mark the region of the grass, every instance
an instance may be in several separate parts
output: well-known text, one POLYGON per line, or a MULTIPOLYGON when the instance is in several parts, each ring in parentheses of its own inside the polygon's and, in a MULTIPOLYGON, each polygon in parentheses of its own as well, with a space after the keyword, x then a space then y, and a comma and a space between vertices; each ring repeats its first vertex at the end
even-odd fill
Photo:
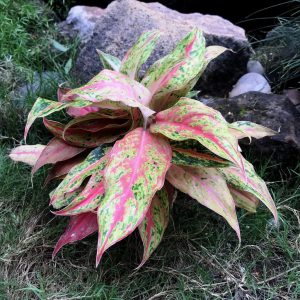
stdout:
MULTIPOLYGON (((300 165, 293 170, 283 169, 267 160, 256 161, 257 170, 267 181, 278 208, 280 219, 279 227, 274 226, 272 216, 262 205, 256 215, 248 215, 241 209, 238 214, 243 241, 240 247, 234 233, 224 220, 181 194, 174 206, 171 220, 163 241, 149 261, 138 271, 134 270, 142 256, 142 246, 137 234, 129 237, 111 248, 104 256, 99 268, 95 269, 95 260, 97 237, 93 236, 73 245, 66 246, 52 262, 51 255, 56 242, 66 225, 66 220, 51 214, 48 204, 48 193, 54 186, 42 188, 47 169, 43 167, 31 181, 29 167, 11 162, 7 155, 10 149, 21 141, 24 122, 28 109, 35 99, 35 94, 27 94, 23 107, 15 106, 8 95, 16 87, 31 79, 34 72, 48 70, 59 72, 64 79, 72 83, 72 78, 63 70, 69 59, 74 59, 75 45, 67 45, 71 49, 62 53, 52 47, 51 39, 59 39, 46 7, 42 9, 36 2, 19 0, 15 1, 0 0, 0 19, 6 21, 1 24, 0 50, 2 79, 0 95, 0 227, 0 299, 183 299, 300 299, 300 239, 299 235, 300 223, 299 207, 300 189, 300 165), (7 41, 13 35, 23 42, 24 47, 18 47, 18 43, 7 41), (32 35, 37 39, 31 44, 32 35), (14 10, 2 9, 13 6, 14 10), (10 53, 11 58, 7 59, 6 53, 10 53)), ((45 143, 49 137, 38 121, 31 131, 29 143, 45 143)), ((53 81, 37 91, 40 96, 55 99, 57 81, 53 81)), ((66 41, 60 41, 66 46, 66 41)))
POLYGON ((96 235, 74 245, 66 246, 53 262, 51 254, 55 243, 66 224, 64 218, 55 217, 51 214, 47 203, 50 187, 45 189, 41 188, 46 169, 41 170, 32 183, 30 177, 30 169, 24 165, 12 163, 6 156, 7 150, 2 148, 0 154, 0 181, 2 185, 0 197, 0 245, 0 289, 4 299, 300 299, 300 255, 299 235, 300 221, 299 206, 300 190, 299 169, 284 175, 286 179, 277 181, 273 174, 281 172, 278 167, 259 163, 257 168, 263 176, 272 180, 269 185, 278 208, 280 219, 279 229, 275 227, 270 213, 261 205, 256 215, 248 215, 240 209, 239 214, 242 236, 242 243, 239 248, 235 234, 223 220, 192 200, 180 195, 173 209, 172 218, 163 242, 147 264, 139 271, 134 270, 141 257, 141 243, 137 235, 131 237, 119 243, 106 253, 99 268, 95 270, 96 235))
POLYGON ((65 41, 59 34, 54 22, 55 17, 51 10, 41 1, 33 0, 29 1, 25 0, 0 0, 0 18, 1 22, 0 33, 0 125, 0 143, 11 142, 14 138, 20 140, 25 119, 29 109, 38 95, 44 97, 55 98, 56 90, 59 83, 67 81, 72 85, 72 79, 66 66, 72 65, 75 57, 78 41, 65 41), (23 86, 23 95, 20 100, 13 92, 23 86), (52 72, 55 76, 48 78, 43 77, 44 71, 52 72), (37 82, 37 78, 41 79, 33 92, 30 85, 37 82), (66 47, 63 48, 59 47, 61 43, 66 47), (30 86, 24 87, 25 84, 30 86))
POLYGON ((266 73, 274 91, 279 92, 285 88, 295 88, 299 87, 299 79, 300 57, 299 51, 300 43, 300 0, 292 0, 279 4, 286 8, 287 12, 282 17, 276 17, 277 21, 277 26, 268 32, 265 38, 257 41, 253 41, 252 45, 255 49, 256 53, 254 58, 259 60, 266 69, 266 73))

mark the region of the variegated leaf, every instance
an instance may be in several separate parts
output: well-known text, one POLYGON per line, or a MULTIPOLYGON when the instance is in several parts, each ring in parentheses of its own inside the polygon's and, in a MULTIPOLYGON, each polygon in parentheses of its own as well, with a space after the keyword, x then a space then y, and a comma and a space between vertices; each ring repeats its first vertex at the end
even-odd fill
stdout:
POLYGON ((154 113, 151 109, 147 107, 151 99, 151 95, 148 89, 138 82, 129 78, 129 77, 118 72, 109 70, 103 70, 89 82, 84 86, 72 90, 63 96, 63 100, 66 101, 86 100, 95 103, 103 108, 126 109, 126 107, 135 107, 139 108, 145 117, 148 117, 154 113))
POLYGON ((243 139, 241 138, 249 137, 251 140, 251 137, 258 139, 268 136, 272 136, 277 134, 277 132, 270 129, 261 125, 248 121, 236 121, 238 122, 231 123, 229 126, 230 130, 234 136, 238 139, 243 139))
MULTIPOLYGON (((55 136, 65 141, 69 144, 79 147, 88 148, 94 148, 100 145, 109 143, 113 142, 118 139, 120 135, 124 135, 130 128, 131 125, 129 120, 122 120, 125 122, 122 124, 109 124, 100 128, 97 132, 89 131, 79 128, 67 127, 59 122, 54 121, 44 118, 44 124, 47 129, 55 136)), ((99 124, 95 125, 98 126, 99 124)))
POLYGON ((29 165, 34 166, 46 146, 44 145, 36 144, 38 145, 25 145, 19 146, 15 148, 10 152, 9 156, 12 160, 25 163, 29 165))
POLYGON ((140 68, 146 61, 152 52, 160 35, 158 31, 153 30, 151 31, 147 31, 142 34, 132 48, 128 50, 128 51, 123 59, 121 64, 120 71, 121 72, 127 75, 132 79, 138 80, 138 72, 140 68))
POLYGON ((226 182, 223 177, 216 169, 210 168, 205 168, 181 167, 172 165, 167 174, 167 180, 175 187, 182 192, 187 194, 196 200, 201 204, 207 207, 225 218, 229 224, 235 231, 240 240, 240 231, 235 209, 235 204, 229 190, 228 190, 226 182))
POLYGON ((137 128, 126 135, 123 139, 116 142, 110 154, 110 159, 104 172, 105 196, 98 210, 99 236, 96 263, 98 265, 105 250, 130 234, 141 223, 149 208, 152 199, 156 192, 161 189, 164 183, 166 173, 171 163, 172 152, 168 141, 154 135, 142 128, 137 128))
POLYGON ((67 109, 67 113, 72 117, 78 117, 85 116, 92 113, 96 113, 100 111, 101 109, 101 108, 94 106, 89 106, 87 107, 79 108, 75 107, 71 107, 67 109))
POLYGON ((164 233, 169 221, 169 214, 170 206, 172 203, 173 195, 168 193, 168 191, 165 187, 155 194, 152 200, 151 205, 147 212, 145 217, 142 222, 138 227, 139 231, 144 247, 144 252, 142 261, 138 268, 140 268, 148 259, 161 242, 164 233))
POLYGON ((82 162, 85 158, 84 153, 82 155, 78 155, 72 158, 65 161, 55 163, 53 167, 48 174, 48 175, 45 181, 44 185, 47 185, 51 180, 60 178, 69 173, 70 170, 75 166, 82 162))
POLYGON ((55 211, 54 214, 59 215, 65 216, 76 215, 86 212, 95 210, 99 205, 103 199, 105 190, 104 189, 104 185, 102 181, 103 177, 103 172, 96 171, 90 178, 88 184, 77 197, 75 197, 69 205, 63 209, 59 211, 55 211))
POLYGON ((256 213, 256 209, 259 204, 259 199, 247 192, 238 190, 230 186, 228 186, 229 189, 235 202, 236 206, 244 209, 252 213, 256 213))
POLYGON ((172 159, 172 163, 176 165, 202 167, 226 167, 233 164, 227 160, 225 160, 217 156, 211 154, 198 152, 192 150, 186 149, 176 148, 172 147, 173 153, 172 159))
POLYGON ((63 194, 69 193, 79 188, 85 179, 89 177, 95 173, 95 172, 99 172, 105 168, 109 154, 109 148, 105 147, 98 147, 89 154, 85 160, 81 163, 72 168, 66 177, 50 195, 51 203, 54 208, 58 209, 71 203, 70 199, 65 199, 63 194))
POLYGON ((81 240, 97 231, 98 227, 97 222, 97 216, 95 212, 87 212, 89 213, 84 213, 79 215, 73 216, 70 217, 69 225, 63 235, 61 236, 56 245, 52 255, 52 258, 54 258, 58 252, 64 245, 75 242, 81 240))
POLYGON ((47 164, 52 164, 69 159, 84 151, 86 149, 72 146, 66 143, 62 140, 58 138, 53 138, 47 145, 42 152, 39 157, 34 166, 32 170, 32 174, 34 174, 38 169, 47 164))
POLYGON ((173 107, 157 114, 155 118, 155 123, 150 126, 150 132, 162 134, 172 140, 179 141, 189 140, 191 139, 196 140, 213 153, 220 157, 232 162, 243 169, 242 159, 235 138, 230 133, 228 129, 228 124, 219 112, 206 106, 198 101, 186 98, 181 98, 173 107))
POLYGON ((121 63, 120 59, 112 55, 106 53, 98 49, 96 49, 97 52, 99 56, 101 62, 104 69, 107 69, 117 71, 121 70, 120 69, 121 63))
POLYGON ((60 111, 68 107, 75 107, 79 108, 82 107, 91 106, 92 103, 88 101, 79 100, 70 102, 65 102, 67 103, 53 101, 41 98, 38 98, 34 104, 29 114, 28 115, 27 122, 25 127, 24 138, 26 140, 27 135, 30 128, 34 121, 38 118, 45 117, 55 112, 60 111))
POLYGON ((223 53, 228 50, 231 51, 233 50, 224 47, 215 45, 216 46, 210 46, 206 47, 205 52, 205 65, 207 66, 210 62, 211 61, 223 53))
POLYGON ((58 88, 57 93, 57 97, 59 102, 62 102, 62 99, 65 94, 71 90, 71 88, 67 88, 62 86, 64 85, 60 85, 58 88))
POLYGON ((124 111, 116 111, 116 113, 108 115, 108 114, 102 112, 96 113, 91 113, 87 115, 78 117, 72 120, 65 126, 64 130, 65 132, 70 128, 77 129, 81 129, 85 131, 92 132, 98 132, 101 130, 112 128, 120 128, 126 124, 130 123, 131 116, 128 112, 124 111))
POLYGON ((202 34, 198 29, 194 29, 182 40, 170 54, 164 57, 153 64, 148 71, 142 82, 151 92, 153 96, 150 105, 150 107, 156 111, 160 111, 167 108, 171 107, 181 96, 185 96, 187 92, 191 89, 196 82, 194 79, 202 72, 204 68, 205 40, 202 34))
POLYGON ((274 202, 271 196, 265 183, 256 173, 251 163, 244 159, 244 163, 246 176, 243 176, 241 170, 235 167, 222 168, 218 169, 224 176, 229 185, 233 187, 238 190, 248 192, 256 197, 265 204, 272 213, 276 221, 278 219, 276 207, 274 202))

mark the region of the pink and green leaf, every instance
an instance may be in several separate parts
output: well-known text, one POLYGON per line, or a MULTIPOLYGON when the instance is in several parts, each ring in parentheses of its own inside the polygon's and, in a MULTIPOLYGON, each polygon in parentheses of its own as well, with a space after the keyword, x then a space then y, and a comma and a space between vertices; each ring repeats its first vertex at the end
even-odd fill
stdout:
POLYGON ((256 213, 256 209, 259 204, 259 199, 247 192, 238 190, 230 186, 228 186, 229 189, 236 205, 236 206, 244 209, 252 213, 256 213))
POLYGON ((85 150, 85 148, 75 147, 70 145, 66 143, 62 140, 58 138, 53 138, 42 151, 32 170, 32 174, 34 174, 38 169, 47 164, 53 164, 58 162, 67 160, 81 153, 85 150))
POLYGON ((119 71, 121 66, 121 63, 120 59, 112 55, 106 53, 98 49, 96 49, 97 52, 99 56, 101 62, 104 69, 114 70, 115 71, 119 71))
POLYGON ((53 214, 65 216, 76 215, 86 212, 95 210, 100 204, 104 196, 104 185, 102 181, 103 177, 103 172, 96 171, 90 178, 86 186, 78 196, 74 198, 68 206, 61 210, 53 212, 55 213, 53 214))
POLYGON ((161 112, 156 115, 155 123, 150 126, 150 131, 153 133, 161 134, 175 141, 183 141, 192 139, 197 141, 213 153, 220 157, 225 159, 235 164, 243 169, 243 162, 235 139, 228 130, 228 124, 219 112, 206 106, 198 101, 186 98, 181 98, 173 107, 161 112))
POLYGON ((150 103, 151 94, 148 89, 138 82, 129 78, 128 76, 121 74, 115 71, 107 70, 103 70, 89 82, 84 86, 72 90, 63 96, 63 101, 67 101, 85 100, 93 103, 97 103, 97 106, 104 108, 121 109, 125 109, 129 107, 138 107, 146 118, 155 112, 146 106, 150 103))
POLYGON ((44 145, 36 144, 38 145, 25 145, 19 146, 15 148, 10 152, 9 156, 12 160, 25 163, 29 165, 34 166, 42 153, 46 146, 44 145))
POLYGON ((235 167, 222 168, 218 169, 224 176, 229 185, 238 190, 242 191, 247 192, 256 197, 267 206, 267 207, 272 213, 276 221, 278 220, 277 212, 275 204, 271 196, 265 183, 256 173, 251 163, 244 159, 244 163, 246 176, 244 176, 241 170, 235 167))
POLYGON ((205 40, 202 34, 198 29, 194 29, 181 41, 171 53, 154 63, 149 69, 146 75, 142 81, 142 84, 150 90, 153 96, 150 105, 150 107, 156 111, 159 111, 171 107, 181 96, 185 96, 189 89, 191 89, 196 82, 194 79, 202 72, 204 68, 205 40))
POLYGON ((172 147, 173 152, 172 159, 172 163, 176 165, 200 167, 228 167, 226 166, 232 165, 232 163, 215 155, 210 154, 206 153, 197 152, 189 149, 185 149, 177 148, 172 147))
POLYGON ((145 217, 141 223, 138 227, 139 231, 144 247, 144 251, 143 258, 141 264, 137 267, 139 268, 145 263, 161 242, 164 233, 169 221, 169 214, 170 206, 172 203, 173 194, 168 194, 168 191, 165 187, 156 193, 152 200, 151 205, 147 212, 145 217))
POLYGON ((79 100, 63 103, 65 102, 58 102, 45 99, 41 98, 38 98, 34 104, 29 114, 28 115, 27 122, 25 127, 24 138, 26 140, 27 135, 30 128, 34 121, 38 118, 46 117, 47 116, 55 112, 57 112, 69 107, 75 107, 80 108, 88 106, 90 106, 94 103, 87 101, 83 100, 79 100))
POLYGON ((129 49, 122 61, 120 69, 120 72, 129 76, 129 78, 137 80, 138 78, 138 72, 141 66, 146 62, 153 50, 160 35, 159 31, 154 30, 150 31, 147 31, 142 34, 132 48, 129 49))
POLYGON ((88 124, 94 126, 89 126, 86 128, 92 130, 87 130, 80 128, 75 128, 69 127, 68 123, 66 126, 58 122, 50 120, 44 118, 44 124, 47 129, 55 136, 74 146, 86 148, 94 148, 100 145, 113 142, 123 135, 129 130, 131 125, 131 121, 127 120, 123 120, 123 124, 116 123, 116 124, 111 123, 107 125, 99 124, 88 124), (99 130, 97 132, 93 132, 93 129, 97 129, 97 126, 99 130))
POLYGON ((126 135, 123 139, 116 142, 111 151, 110 158, 104 173, 105 196, 100 205, 98 211, 99 236, 96 263, 98 265, 103 254, 108 248, 124 238, 134 231, 137 226, 142 222, 150 206, 152 199, 156 192, 163 187, 165 179, 165 175, 170 165, 172 156, 171 148, 167 140, 151 134, 150 132, 141 128, 137 128, 126 135))
POLYGON ((84 153, 82 155, 78 155, 65 161, 58 162, 54 164, 53 168, 49 172, 44 184, 47 185, 51 180, 60 178, 69 173, 70 170, 75 166, 82 162, 85 158, 84 153))
POLYGON ((71 203, 70 199, 65 199, 64 194, 74 191, 80 187, 85 179, 91 176, 96 172, 100 172, 105 168, 109 155, 109 148, 105 147, 98 147, 90 153, 84 161, 71 169, 68 174, 64 179, 58 186, 50 195, 51 202, 50 203, 54 208, 59 209, 70 204, 71 203))
POLYGON ((94 212, 85 213, 78 215, 70 217, 70 220, 67 228, 63 235, 61 236, 56 245, 51 258, 54 258, 58 252, 64 245, 75 242, 81 240, 97 231, 98 227, 97 220, 97 214, 94 212))
POLYGON ((182 192, 187 194, 196 200, 201 204, 207 207, 222 216, 236 232, 239 239, 240 239, 240 231, 235 209, 235 204, 224 178, 216 169, 210 168, 202 168, 184 167, 172 165, 167 174, 167 180, 175 187, 182 192))
POLYGON ((277 134, 277 132, 270 129, 261 125, 248 121, 238 121, 233 123, 232 122, 229 126, 230 129, 229 129, 232 133, 237 139, 241 139, 247 137, 251 138, 252 137, 259 139, 268 136, 272 136, 277 134))

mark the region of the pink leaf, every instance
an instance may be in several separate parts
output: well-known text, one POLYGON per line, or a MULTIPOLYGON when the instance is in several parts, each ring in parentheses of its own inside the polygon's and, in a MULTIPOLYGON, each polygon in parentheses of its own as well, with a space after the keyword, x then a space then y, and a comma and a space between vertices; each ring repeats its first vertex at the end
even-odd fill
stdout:
POLYGON ((177 141, 195 140, 197 141, 209 150, 220 157, 232 162, 242 169, 244 168, 242 159, 235 139, 228 130, 228 124, 219 112, 211 108, 210 108, 198 101, 186 98, 181 98, 174 106, 157 114, 155 119, 155 123, 151 125, 150 132, 162 134, 172 140, 177 141))
POLYGON ((211 168, 205 168, 199 167, 195 168, 189 167, 181 167, 172 165, 167 174, 167 180, 175 187, 182 192, 187 194, 198 201, 198 202, 224 217, 232 228, 236 231, 238 237, 240 240, 240 231, 235 209, 235 204, 229 190, 228 190, 226 182, 222 175, 215 169, 211 168))
POLYGON ((45 148, 47 146, 38 144, 36 145, 27 145, 19 146, 15 148, 10 152, 9 156, 12 160, 25 163, 31 165, 31 166, 35 165, 41 154, 45 148))
POLYGON ((172 205, 174 196, 174 189, 167 182, 168 188, 163 188, 156 193, 152 200, 150 208, 149 208, 145 217, 141 223, 138 228, 144 247, 144 251, 143 258, 141 264, 137 267, 139 268, 145 263, 161 242, 164 233, 169 221, 169 210, 172 205))
POLYGON ((105 189, 102 180, 103 177, 102 172, 95 172, 91 177, 87 185, 79 195, 75 198, 72 201, 68 206, 63 209, 59 211, 55 211, 54 214, 59 215, 65 216, 72 215, 76 215, 80 214, 84 212, 95 210, 100 204, 104 196, 105 189))
POLYGON ((137 128, 126 135, 123 139, 116 142, 112 149, 110 159, 104 171, 105 196, 100 205, 98 211, 99 234, 97 255, 96 262, 98 265, 105 250, 130 234, 140 224, 148 210, 152 199, 156 192, 162 188, 165 180, 165 175, 170 165, 172 156, 171 148, 168 141, 156 136, 141 128, 137 128))
POLYGON ((102 71, 89 82, 85 85, 79 88, 70 91, 62 97, 62 101, 68 101, 84 100, 96 103, 99 108, 103 103, 103 108, 107 108, 123 109, 127 107, 138 107, 146 118, 155 113, 155 112, 146 106, 150 103, 151 96, 150 91, 141 84, 118 72, 106 69, 102 71))
POLYGON ((84 160, 84 156, 80 155, 78 155, 74 157, 65 161, 55 163, 55 164, 49 173, 46 179, 44 184, 46 185, 52 180, 56 178, 60 178, 65 175, 75 166, 80 163, 84 160))
POLYGON ((66 160, 71 158, 84 151, 85 149, 86 148, 82 148, 71 146, 67 144, 63 141, 57 138, 53 138, 44 149, 40 156, 39 157, 32 170, 32 174, 33 174, 40 168, 46 164, 53 164, 57 162, 66 160))
POLYGON ((57 253, 64 245, 75 242, 81 240, 97 231, 98 227, 97 220, 97 216, 95 212, 87 212, 89 213, 84 213, 79 215, 73 216, 70 217, 69 225, 64 233, 60 238, 57 243, 54 249, 52 256, 53 259, 57 253))
POLYGON ((244 172, 234 166, 233 167, 221 168, 218 169, 220 173, 222 173, 229 185, 233 187, 238 190, 250 193, 264 203, 267 207, 272 213, 274 217, 276 222, 278 221, 277 209, 273 200, 264 181, 257 175, 252 164, 243 158, 243 162, 245 167, 246 178, 244 175, 243 177, 244 172))

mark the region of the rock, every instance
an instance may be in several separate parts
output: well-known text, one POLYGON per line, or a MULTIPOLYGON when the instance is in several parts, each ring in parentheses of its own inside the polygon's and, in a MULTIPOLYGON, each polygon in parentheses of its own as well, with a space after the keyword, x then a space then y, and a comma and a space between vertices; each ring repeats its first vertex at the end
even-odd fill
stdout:
POLYGON ((59 27, 60 27, 61 32, 69 37, 75 37, 77 33, 82 42, 86 41, 92 34, 97 21, 104 11, 103 9, 98 7, 80 6, 75 6, 70 9, 66 21, 60 23, 59 27))
POLYGON ((203 90, 203 92, 215 95, 224 95, 230 91, 233 85, 241 75, 245 73, 251 49, 243 29, 218 16, 208 15, 204 15, 199 13, 187 14, 183 14, 168 8, 158 3, 144 3, 133 0, 120 0, 113 2, 106 8, 104 12, 94 19, 95 23, 92 35, 81 46, 75 68, 75 74, 82 82, 86 82, 101 70, 101 65, 96 50, 97 48, 105 52, 116 56, 121 59, 127 51, 144 31, 154 29, 160 30, 162 35, 153 53, 146 64, 142 67, 142 74, 155 61, 170 52, 174 47, 194 26, 202 29, 206 38, 207 45, 221 45, 233 50, 235 52, 227 51, 211 63, 197 85, 197 88, 203 90))
POLYGON ((265 72, 264 68, 259 61, 255 60, 249 60, 247 64, 247 72, 250 73, 257 73, 264 76, 265 72))
MULTIPOLYGON (((240 120, 245 120, 257 123, 270 128, 278 132, 278 134, 272 137, 268 137, 258 140, 252 139, 251 147, 252 151, 264 154, 277 160, 278 161, 290 166, 294 166, 299 162, 300 156, 300 114, 295 107, 285 95, 267 94, 256 92, 250 92, 230 99, 218 98, 199 98, 200 101, 220 111, 229 123, 240 120)), ((249 139, 241 139, 242 148, 249 148, 249 139)))
POLYGON ((43 95, 48 92, 52 89, 57 90, 58 85, 63 82, 63 80, 60 75, 56 72, 50 71, 45 71, 41 73, 35 72, 31 81, 13 91, 9 94, 9 98, 11 99, 15 106, 20 107, 26 105, 26 101, 29 97, 32 98, 36 98, 43 95))
POLYGON ((247 92, 256 91, 269 94, 270 92, 271 94, 271 88, 268 82, 265 78, 265 77, 257 73, 248 73, 244 75, 237 81, 237 82, 230 93, 229 92, 229 97, 234 97, 242 94, 247 92))

